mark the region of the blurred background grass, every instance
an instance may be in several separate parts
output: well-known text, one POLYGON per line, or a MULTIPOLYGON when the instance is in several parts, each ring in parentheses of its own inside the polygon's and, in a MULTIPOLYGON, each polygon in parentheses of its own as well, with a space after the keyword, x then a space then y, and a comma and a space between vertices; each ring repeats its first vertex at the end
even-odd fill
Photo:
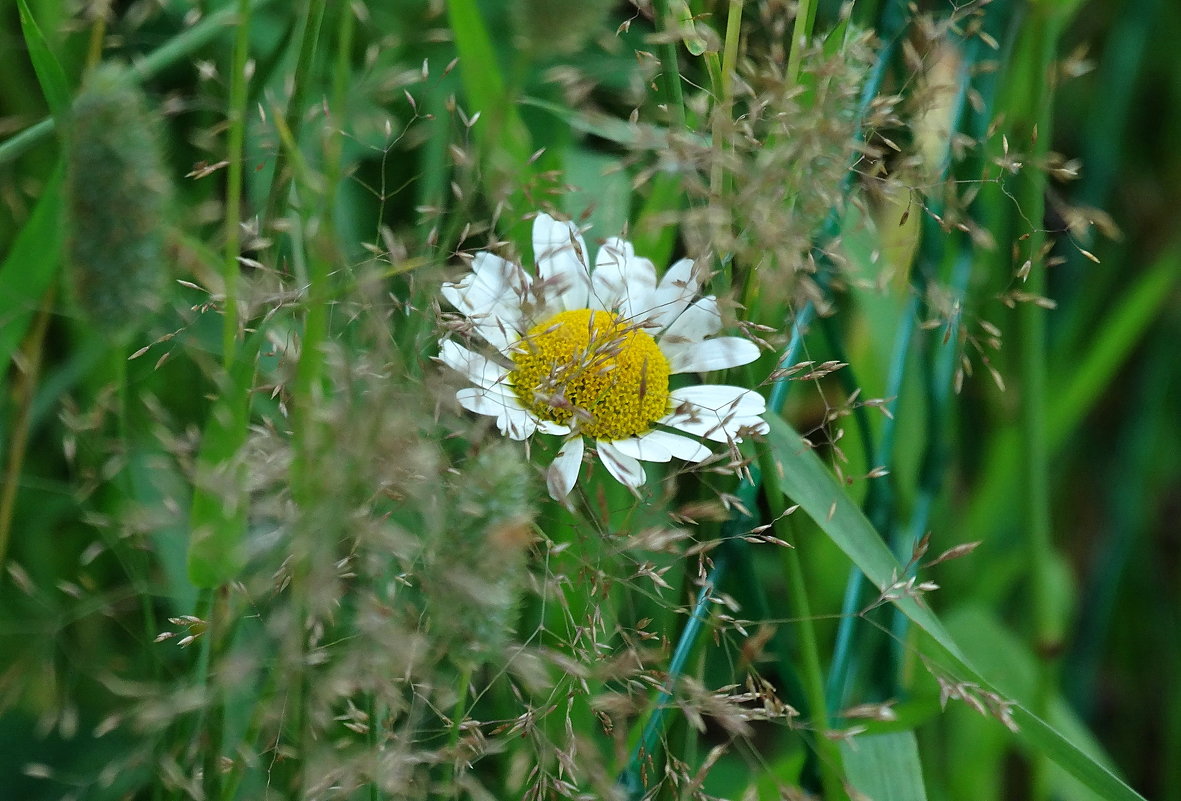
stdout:
MULTIPOLYGON (((600 237, 624 230, 659 266, 727 230, 748 233, 761 196, 742 197, 749 162, 732 175, 730 221, 693 217, 695 188, 669 180, 668 156, 702 157, 691 135, 666 148, 643 127, 676 124, 678 109, 664 94, 661 47, 675 45, 686 79, 688 130, 708 130, 691 87, 709 85, 709 64, 680 42, 655 39, 647 8, 618 3, 253 4, 248 28, 225 25, 234 3, 116 3, 99 23, 100 6, 29 0, 24 29, 16 2, 0 0, 0 344, 6 363, 0 407, 0 453, 4 460, 4 574, 0 581, 0 768, 13 798, 162 797, 152 750, 185 738, 185 721, 151 735, 119 724, 147 687, 191 675, 193 655, 155 637, 202 606, 185 568, 198 438, 226 397, 237 397, 254 427, 285 420, 283 385, 301 385, 284 348, 306 333, 302 319, 279 312, 265 342, 243 337, 217 300, 229 292, 239 243, 251 279, 239 287, 243 326, 305 300, 294 289, 331 282, 336 293, 323 321, 350 363, 361 363, 373 336, 399 355, 412 384, 434 389, 432 298, 456 251, 481 250, 500 233, 524 251, 522 214, 546 204, 591 223, 600 237), (159 273, 171 278, 163 304, 109 297, 129 318, 113 326, 61 271, 75 237, 100 238, 47 199, 61 193, 61 139, 28 133, 82 92, 86 64, 102 60, 140 65, 163 156, 158 166, 141 143, 128 158, 165 178, 173 194, 149 209, 166 235, 159 273), (261 352, 255 392, 225 384, 222 369, 252 346, 261 352), (37 70, 31 17, 61 69, 58 102, 37 70), (242 109, 243 159, 227 157, 226 107, 242 109), (352 329, 350 298, 378 314, 382 324, 352 329), (477 9, 485 30, 464 30, 462 9, 477 9), (226 207, 240 179, 243 227, 226 207), (234 53, 250 64, 235 98, 234 53), (451 67, 466 36, 467 61, 451 67)), ((1039 672, 1050 662, 1079 728, 1065 733, 1084 750, 1092 737, 1131 785, 1150 798, 1181 799, 1181 728, 1178 505, 1181 470, 1178 375, 1181 173, 1181 80, 1173 45, 1181 31, 1181 9, 1163 0, 981 7, 1004 22, 996 31, 1000 109, 1022 109, 1038 63, 1016 44, 1047 6, 1059 23, 1051 127, 1044 138, 1007 142, 1022 159, 1047 146, 1078 179, 1044 184, 1044 225, 1039 225, 1018 181, 981 183, 982 225, 999 243, 979 257, 959 305, 931 311, 936 326, 912 349, 895 411, 898 421, 891 469, 902 526, 923 502, 923 465, 938 472, 928 525, 935 553, 963 542, 983 541, 973 555, 938 566, 935 606, 972 657, 1017 698, 1035 695, 1039 672), (1039 581, 1060 639, 1042 640, 1027 587, 1031 566, 1021 499, 1035 447, 1021 421, 1026 303, 1004 304, 1030 231, 1052 231, 1044 293, 1056 306, 1038 314, 1046 329, 1044 463, 1054 550, 1039 581), (943 330, 978 341, 986 363, 965 339, 972 369, 938 429, 920 365, 935 360, 943 330)), ((832 335, 809 333, 804 359, 847 361, 864 398, 887 398, 894 332, 920 291, 906 289, 917 226, 932 226, 917 190, 939 191, 896 156, 881 160, 899 179, 877 195, 864 175, 854 191, 872 198, 843 215, 846 290, 833 300, 832 335)), ((1001 727, 960 704, 939 715, 921 666, 903 656, 903 723, 917 729, 927 794, 934 798, 1025 797, 1029 771, 1001 727)), ((824 541, 802 551, 823 652, 830 654, 849 568, 846 558, 824 541)), ((919 104, 938 49, 914 25, 882 88, 919 104)), ((725 796, 749 786, 752 764, 789 776, 799 771, 800 750, 775 739, 760 759, 726 757, 711 775, 710 791, 725 796)), ((847 406, 837 375, 793 394, 786 415, 799 431, 834 431, 827 415, 847 406)), ((748 2, 745 48, 783 51, 788 5, 748 2)), ((784 330, 794 286, 741 295, 753 320, 784 330)), ((923 147, 921 115, 903 103, 900 123, 877 128, 910 155, 923 147)), ((964 241, 951 231, 929 258, 931 284, 951 283, 964 241)), ((797 230, 768 210, 775 247, 808 253, 817 211, 797 230)), ((847 476, 865 476, 864 435, 846 424, 847 476)), ((703 32, 725 32, 726 4, 692 3, 703 32)), ((701 661, 707 684, 720 685, 731 653, 701 661)), ((816 8, 818 34, 840 23, 840 8, 825 2, 816 8)), ((891 639, 864 626, 857 646, 866 656, 891 639)), ((631 607, 629 626, 686 598, 631 607)), ((861 2, 851 19, 880 30, 880 8, 861 2)), ((955 162, 961 191, 973 186, 970 155, 955 162)), ((944 22, 955 9, 930 3, 921 10, 944 22)), ((89 184, 118 209, 120 188, 89 184)), ((126 290, 116 278, 84 292, 126 290)), ((1088 797, 1055 781, 1054 795, 1088 797)), ((849 490, 860 500, 868 483, 856 478, 849 490)), ((845 700, 880 700, 868 689, 845 700)))

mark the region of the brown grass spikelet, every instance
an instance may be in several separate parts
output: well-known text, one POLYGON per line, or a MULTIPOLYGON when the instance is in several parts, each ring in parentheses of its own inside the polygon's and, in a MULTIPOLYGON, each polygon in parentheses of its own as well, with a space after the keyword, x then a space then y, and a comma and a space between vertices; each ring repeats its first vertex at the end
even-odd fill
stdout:
POLYGON ((795 81, 775 60, 740 58, 732 104, 718 104, 708 112, 711 137, 672 137, 659 169, 680 172, 687 194, 697 200, 685 214, 682 227, 689 253, 716 253, 724 262, 732 261, 735 276, 757 275, 761 300, 770 307, 794 296, 801 277, 814 270, 810 255, 819 226, 831 209, 842 206, 842 185, 850 167, 865 150, 858 142, 857 110, 862 82, 874 52, 870 37, 851 35, 845 53, 828 56, 813 48, 804 57, 802 75, 795 81))

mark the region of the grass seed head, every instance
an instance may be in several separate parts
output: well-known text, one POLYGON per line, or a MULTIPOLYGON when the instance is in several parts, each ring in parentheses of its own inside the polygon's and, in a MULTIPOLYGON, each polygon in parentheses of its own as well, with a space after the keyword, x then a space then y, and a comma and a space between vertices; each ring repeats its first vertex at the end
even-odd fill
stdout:
POLYGON ((112 64, 98 67, 87 78, 69 113, 66 141, 66 199, 68 234, 66 249, 76 303, 82 312, 98 329, 113 337, 139 325, 141 316, 159 306, 167 277, 165 246, 167 215, 172 189, 165 167, 154 113, 126 67, 112 64))

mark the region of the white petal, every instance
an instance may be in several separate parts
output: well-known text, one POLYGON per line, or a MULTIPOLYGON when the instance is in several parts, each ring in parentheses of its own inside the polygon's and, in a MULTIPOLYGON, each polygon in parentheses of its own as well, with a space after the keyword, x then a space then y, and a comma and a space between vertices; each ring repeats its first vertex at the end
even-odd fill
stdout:
POLYGON ((667 462, 671 460, 673 454, 656 439, 645 436, 610 441, 618 452, 638 460, 653 462, 667 462))
POLYGON ((481 252, 475 255, 469 272, 459 282, 443 284, 443 294, 457 309, 466 314, 484 315, 519 308, 522 299, 529 291, 531 279, 519 266, 491 253, 481 252))
POLYGON ((583 437, 579 435, 572 438, 565 443, 547 470, 546 479, 548 492, 553 499, 561 501, 570 493, 577 480, 581 466, 584 452, 584 444, 583 437))
POLYGON ((668 359, 673 374, 692 372, 706 372, 734 367, 749 363, 760 357, 759 347, 749 340, 739 337, 719 337, 695 343, 675 343, 661 342, 661 350, 668 359))
POLYGON ((685 310, 698 292, 699 286, 693 261, 689 259, 681 259, 672 265, 662 277, 652 296, 650 307, 647 311, 660 327, 666 327, 685 310))
POLYGON ((502 351, 522 333, 521 303, 530 293, 531 282, 529 277, 519 266, 490 253, 480 252, 474 257, 471 271, 458 282, 444 284, 441 289, 443 297, 472 322, 480 336, 502 351))
POLYGON ((570 434, 571 430, 569 426, 564 425, 550 421, 535 419, 537 430, 545 434, 560 436, 566 436, 570 434))
POLYGON ((660 420, 661 424, 676 428, 683 432, 718 442, 741 441, 739 433, 742 429, 749 429, 758 433, 765 433, 770 429, 761 416, 765 409, 765 401, 758 393, 738 387, 693 387, 675 391, 670 396, 675 407, 673 412, 660 420))
POLYGON ((522 408, 510 392, 503 392, 498 389, 483 389, 476 386, 459 390, 456 394, 457 401, 466 409, 478 414, 495 417, 498 427, 502 434, 516 440, 524 440, 531 436, 537 429, 537 422, 529 412, 522 408))
POLYGON ((503 386, 490 387, 492 388, 476 387, 467 387, 457 391, 456 398, 464 408, 479 414, 490 415, 497 415, 502 414, 505 408, 524 410, 510 388, 503 386))
POLYGON ((659 337, 661 342, 684 343, 701 341, 721 330, 722 320, 716 297, 708 296, 699 299, 690 305, 668 324, 659 337))
POLYGON ((761 393, 741 387, 726 385, 698 385, 676 389, 669 393, 673 405, 686 401, 702 407, 721 412, 733 412, 760 415, 765 411, 766 403, 761 393))
POLYGON ((679 415, 659 422, 692 436, 720 443, 741 442, 744 441, 738 432, 742 429, 750 429, 762 434, 768 430, 767 424, 759 418, 741 418, 729 417, 724 419, 712 413, 699 412, 691 416, 679 415))
POLYGON ((634 258, 634 251, 629 242, 613 238, 605 242, 597 254, 595 268, 591 277, 591 303, 595 309, 614 310, 620 307, 627 291, 627 265, 630 258, 634 258))
POLYGON ((573 224, 568 222, 559 222, 547 214, 539 213, 533 223, 533 244, 539 278, 544 282, 544 288, 536 288, 539 293, 545 295, 549 305, 559 311, 587 308, 590 285, 590 274, 587 264, 587 251, 583 239, 573 224))
POLYGON ((601 460, 608 471, 614 478, 622 484, 634 488, 643 484, 646 479, 646 474, 641 464, 635 459, 621 452, 610 441, 598 440, 596 446, 601 460))
POLYGON ((674 456, 682 460, 695 463, 700 462, 712 456, 713 452, 698 441, 693 439, 657 429, 653 429, 641 435, 640 439, 645 442, 656 442, 674 456))
POLYGON ((494 306, 507 305, 511 301, 519 307, 521 298, 531 283, 528 275, 517 265, 489 252, 479 252, 474 257, 472 263, 471 280, 467 288, 467 298, 473 313, 491 312, 494 306))
POLYGON ((508 409, 507 413, 497 418, 497 424, 501 434, 515 440, 520 441, 528 439, 538 430, 538 421, 525 410, 508 409))
POLYGON ((503 384, 508 372, 482 355, 463 347, 451 340, 440 342, 440 353, 439 358, 444 364, 461 373, 480 388, 489 388, 503 384))
POLYGON ((620 311, 625 319, 640 322, 640 317, 645 316, 652 304, 652 296, 656 286, 655 268, 650 260, 636 256, 633 246, 625 240, 613 237, 606 240, 597 255, 595 269, 592 275, 592 293, 591 302, 595 308, 620 311))

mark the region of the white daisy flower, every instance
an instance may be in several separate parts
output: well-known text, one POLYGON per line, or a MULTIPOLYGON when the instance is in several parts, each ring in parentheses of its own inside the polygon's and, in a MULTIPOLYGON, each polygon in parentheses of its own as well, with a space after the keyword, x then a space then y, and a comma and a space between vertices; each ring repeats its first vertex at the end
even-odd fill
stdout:
POLYGON ((716 296, 697 297, 700 286, 690 259, 678 260, 657 283, 653 262, 637 256, 630 242, 610 237, 599 250, 593 270, 588 265, 586 244, 574 225, 540 213, 533 223, 533 244, 537 262, 536 276, 530 276, 520 266, 488 252, 476 253, 467 276, 442 286, 442 296, 465 317, 473 331, 496 351, 492 359, 449 340, 440 342, 440 360, 468 378, 473 385, 456 392, 460 405, 473 412, 494 417, 502 434, 521 441, 539 432, 566 438, 546 474, 550 495, 559 501, 568 495, 578 478, 588 438, 611 476, 631 489, 647 479, 641 461, 668 462, 674 457, 697 464, 713 454, 701 441, 739 443, 743 433, 766 433, 765 401, 759 393, 737 386, 700 385, 670 390, 669 375, 705 372, 748 364, 759 356, 758 346, 745 338, 717 335, 722 323, 716 296))

